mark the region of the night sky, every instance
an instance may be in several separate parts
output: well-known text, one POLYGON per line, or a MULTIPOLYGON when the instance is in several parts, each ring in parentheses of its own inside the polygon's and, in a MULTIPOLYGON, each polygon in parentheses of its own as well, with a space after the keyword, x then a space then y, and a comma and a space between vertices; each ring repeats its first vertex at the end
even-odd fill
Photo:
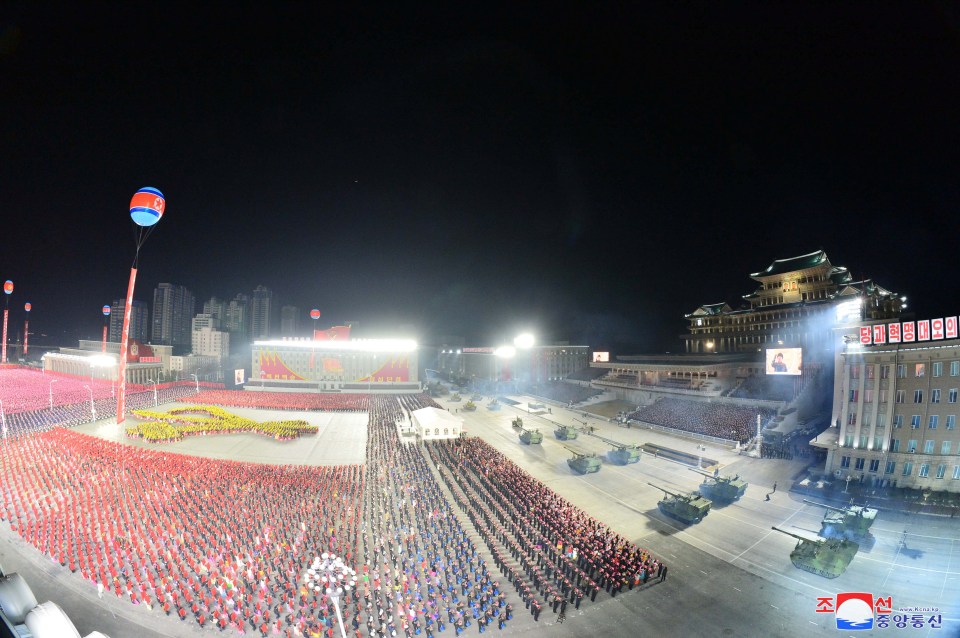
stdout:
POLYGON ((24 301, 32 302, 31 327, 61 346, 99 333, 101 306, 123 296, 134 255, 133 225, 126 210, 132 193, 146 184, 163 190, 168 210, 141 252, 137 298, 150 301, 157 282, 184 284, 202 301, 269 286, 279 303, 323 310, 322 325, 359 320, 362 332, 436 341, 438 335, 463 335, 470 345, 487 345, 529 328, 543 341, 566 340, 623 353, 678 351, 687 313, 704 303, 737 303, 755 287, 748 275, 776 260, 824 248, 833 262, 907 296, 919 319, 960 312, 955 284, 960 196, 960 13, 952 3, 611 3, 607 9, 570 7, 575 3, 516 3, 508 8, 486 3, 448 3, 454 10, 402 3, 346 8, 317 3, 239 11, 231 4, 143 10, 126 3, 8 4, 0 14, 0 213, 3 223, 0 277, 17 283, 10 301, 14 323, 22 322, 24 301))

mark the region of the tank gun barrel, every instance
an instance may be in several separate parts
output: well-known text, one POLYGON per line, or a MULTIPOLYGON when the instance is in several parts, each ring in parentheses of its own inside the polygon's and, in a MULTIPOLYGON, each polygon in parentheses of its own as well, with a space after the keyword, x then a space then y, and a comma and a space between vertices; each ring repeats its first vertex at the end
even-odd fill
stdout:
POLYGON ((640 446, 636 444, 627 444, 603 437, 596 435, 592 435, 597 438, 619 449, 627 449, 636 448, 640 446))
POLYGON ((670 496, 677 497, 681 496, 679 494, 672 492, 660 486, 648 482, 648 485, 655 487, 655 488, 660 490, 670 496))
POLYGON ((709 478, 713 479, 717 479, 718 477, 711 473, 698 468, 686 468, 689 470, 697 473, 709 478))
POLYGON ((818 541, 813 541, 798 535, 779 528, 775 526, 772 526, 771 529, 792 537, 802 541, 811 542, 820 542, 818 541))
POLYGON ((825 504, 819 503, 805 499, 803 501, 804 503, 820 507, 823 507, 829 510, 840 512, 846 512, 846 509, 833 506, 825 504))

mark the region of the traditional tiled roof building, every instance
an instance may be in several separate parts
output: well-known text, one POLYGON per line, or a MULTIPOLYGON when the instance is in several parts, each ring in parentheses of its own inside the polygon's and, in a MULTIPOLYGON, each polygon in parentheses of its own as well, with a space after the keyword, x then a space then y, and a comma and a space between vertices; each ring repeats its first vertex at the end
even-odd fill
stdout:
POLYGON ((823 249, 801 256, 775 260, 765 269, 750 275, 759 285, 754 291, 743 296, 743 301, 736 309, 724 302, 703 305, 686 315, 689 325, 689 334, 681 335, 687 353, 734 352, 756 351, 775 345, 801 346, 812 352, 823 351, 832 358, 834 344, 832 330, 840 313, 858 319, 883 319, 899 317, 902 309, 902 298, 867 279, 855 281, 846 267, 833 265, 823 249))

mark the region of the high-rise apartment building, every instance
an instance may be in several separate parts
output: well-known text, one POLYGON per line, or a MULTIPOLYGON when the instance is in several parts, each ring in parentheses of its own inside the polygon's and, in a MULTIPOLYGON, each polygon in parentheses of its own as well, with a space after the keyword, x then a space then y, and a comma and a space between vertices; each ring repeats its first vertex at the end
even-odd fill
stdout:
POLYGON ((211 356, 220 358, 229 356, 230 333, 219 330, 219 320, 208 314, 199 314, 192 320, 192 354, 197 355, 211 356))
POLYGON ((166 283, 160 283, 154 292, 153 316, 152 329, 152 339, 154 343, 173 346, 175 351, 180 348, 185 350, 191 348, 192 319, 195 313, 195 299, 192 293, 183 286, 166 283))
POLYGON ((204 302, 202 310, 203 314, 211 315, 219 321, 221 326, 225 325, 226 315, 226 311, 228 303, 224 300, 212 296, 208 301, 204 302))
MULTIPOLYGON (((129 333, 129 338, 138 340, 145 343, 150 340, 150 332, 151 320, 148 303, 135 299, 132 304, 129 333)), ((109 341, 119 343, 122 338, 122 329, 125 305, 125 299, 114 300, 111 306, 111 313, 109 319, 109 341)))
POLYGON ((249 343, 250 339, 249 304, 249 298, 247 295, 240 293, 226 305, 225 313, 225 317, 221 324, 224 329, 231 334, 231 341, 235 346, 244 343, 249 343))
POLYGON ((273 295, 272 291, 264 286, 260 285, 254 291, 250 301, 250 335, 252 339, 261 339, 269 336, 271 329, 272 309, 273 295))
POLYGON ((300 308, 293 306, 285 305, 281 309, 280 335, 283 337, 292 337, 298 334, 301 325, 300 308))

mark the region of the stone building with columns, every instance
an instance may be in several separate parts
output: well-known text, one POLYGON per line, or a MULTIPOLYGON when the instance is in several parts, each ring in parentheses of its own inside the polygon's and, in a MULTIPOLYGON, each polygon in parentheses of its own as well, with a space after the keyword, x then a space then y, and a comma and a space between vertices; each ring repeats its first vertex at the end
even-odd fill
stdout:
POLYGON ((957 316, 928 320, 896 322, 864 322, 836 328, 845 345, 836 355, 832 426, 811 443, 827 451, 825 472, 840 480, 851 480, 936 491, 960 492, 960 431, 956 427, 960 403, 960 340, 957 333, 957 316))
MULTIPOLYGON (((42 358, 43 370, 79 377, 117 381, 120 343, 114 342, 106 342, 105 347, 103 341, 80 340, 77 348, 62 348, 57 352, 46 353, 42 358)), ((127 382, 141 385, 153 381, 157 382, 171 379, 170 363, 172 352, 172 346, 142 344, 136 340, 130 341, 126 371, 127 382)))

